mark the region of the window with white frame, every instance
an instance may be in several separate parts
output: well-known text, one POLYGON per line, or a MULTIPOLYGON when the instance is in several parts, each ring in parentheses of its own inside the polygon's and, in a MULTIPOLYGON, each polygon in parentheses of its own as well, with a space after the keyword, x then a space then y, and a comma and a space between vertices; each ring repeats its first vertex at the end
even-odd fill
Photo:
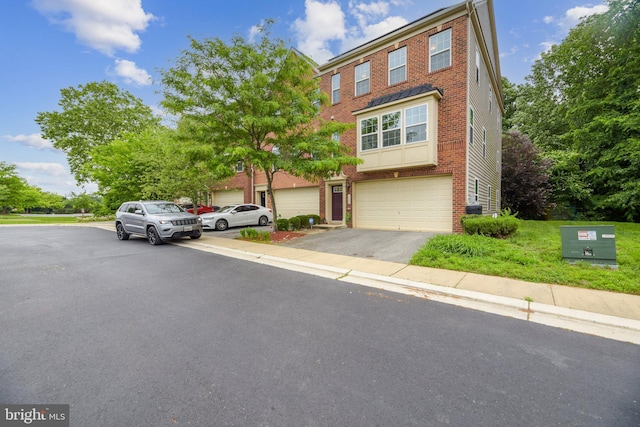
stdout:
POLYGON ((427 104, 409 108, 405 109, 405 139, 406 143, 420 142, 427 140, 427 104))
POLYGON ((355 96, 366 94, 370 92, 370 63, 366 62, 355 67, 355 96))
POLYGON ((476 47, 475 57, 476 59, 475 68, 476 76, 475 74, 476 81, 479 85, 480 66, 480 55, 478 50, 476 47))
POLYGON ((406 54, 407 50, 406 46, 396 50, 389 53, 388 57, 389 65, 389 85, 397 84, 406 80, 406 54))
POLYGON ((378 148, 378 116, 365 119, 361 120, 361 150, 363 151, 378 148))
POLYGON ((486 158, 487 140, 487 132, 485 128, 483 128, 482 131, 482 154, 483 158, 486 158))
POLYGON ((492 210, 492 186, 490 185, 488 185, 487 196, 487 210, 490 211, 492 210))
POLYGON ((397 146, 397 145, 424 142, 428 140, 427 131, 427 104, 423 104, 404 109, 404 119, 402 110, 383 113, 379 115, 362 119, 360 122, 361 151, 397 146), (378 123, 380 123, 380 131, 378 128, 378 123))
POLYGON ((429 38, 430 73, 431 72, 451 66, 451 29, 446 30, 434 35, 429 38))
POLYGON ((469 141, 470 145, 473 145, 474 139, 474 112, 473 108, 470 108, 469 115, 469 141))
POLYGON ((488 100, 488 111, 490 112, 492 111, 493 99, 493 92, 491 87, 489 87, 488 100))
POLYGON ((401 144, 401 115, 400 111, 382 115, 382 147, 387 147, 401 144))
POLYGON ((340 102, 340 74, 338 73, 339 74, 334 74, 331 79, 332 89, 332 104, 336 104, 340 102))
POLYGON ((476 204, 476 206, 479 202, 479 180, 480 179, 476 178, 474 180, 474 189, 473 187, 474 192, 471 196, 471 200, 472 204, 476 204))
POLYGON ((244 170, 244 162, 241 160, 239 160, 236 165, 236 172, 243 172, 244 170))
POLYGON ((496 203, 496 209, 500 208, 499 207, 500 201, 500 190, 498 189, 496 189, 495 199, 496 203))

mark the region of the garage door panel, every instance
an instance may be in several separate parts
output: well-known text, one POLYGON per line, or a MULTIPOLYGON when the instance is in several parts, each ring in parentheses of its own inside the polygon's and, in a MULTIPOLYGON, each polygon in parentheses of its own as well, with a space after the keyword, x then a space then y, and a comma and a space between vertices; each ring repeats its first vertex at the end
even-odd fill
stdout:
POLYGON ((276 202, 278 216, 287 219, 298 215, 319 214, 319 191, 318 187, 302 187, 304 188, 283 189, 275 190, 274 194, 276 202))
POLYGON ((244 203, 244 192, 239 190, 226 190, 222 191, 215 191, 213 197, 213 201, 214 205, 222 207, 229 205, 236 204, 240 204, 244 203))
POLYGON ((354 218, 356 227, 363 228, 397 230, 438 231, 452 232, 452 178, 448 176, 437 177, 373 181, 356 183, 354 196, 355 206, 354 218))

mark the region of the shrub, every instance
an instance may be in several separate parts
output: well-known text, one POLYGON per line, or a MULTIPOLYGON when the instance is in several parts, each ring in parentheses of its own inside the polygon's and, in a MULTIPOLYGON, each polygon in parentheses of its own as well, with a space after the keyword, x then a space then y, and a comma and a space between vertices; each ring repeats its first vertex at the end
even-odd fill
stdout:
POLYGON ((299 230, 301 227, 301 221, 299 217, 293 217, 289 219, 289 222, 293 230, 299 230))
POLYGON ((299 218, 300 222, 300 228, 309 228, 309 216, 307 215, 299 215, 295 218, 299 218))
POLYGON ((516 232, 520 224, 519 220, 507 210, 505 210, 497 217, 478 215, 463 215, 460 220, 463 229, 466 234, 474 235, 475 234, 497 238, 505 238, 516 232))
POLYGON ((280 218, 276 220, 277 228, 280 231, 288 231, 290 227, 290 223, 288 219, 280 218))
MULTIPOLYGON (((311 214, 307 216, 309 217, 307 218, 313 218, 313 224, 316 225, 321 224, 321 219, 319 215, 311 214)), ((308 221, 307 222, 308 224, 308 221)))

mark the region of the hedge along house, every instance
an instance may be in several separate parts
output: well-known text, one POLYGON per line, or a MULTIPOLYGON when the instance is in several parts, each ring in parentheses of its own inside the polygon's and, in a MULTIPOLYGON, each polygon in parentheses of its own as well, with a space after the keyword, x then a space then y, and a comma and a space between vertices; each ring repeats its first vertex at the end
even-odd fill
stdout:
MULTIPOLYGON (((497 41, 492 0, 467 1, 442 9, 336 57, 316 69, 321 89, 329 94, 330 102, 319 114, 325 119, 356 123, 355 128, 341 135, 339 140, 364 162, 357 166, 344 167, 341 174, 320 182, 309 182, 283 173, 278 175, 274 188, 279 214, 285 218, 301 214, 319 214, 325 222, 360 228, 449 232, 461 232, 459 219, 467 210, 481 207, 484 214, 500 212, 502 92, 497 41)), ((251 202, 267 206, 266 182, 262 173, 250 174, 239 163, 238 174, 213 192, 213 203, 218 205, 251 202)))
POLYGON ((459 218, 474 206, 482 206, 484 214, 500 211, 502 92, 497 41, 492 0, 468 1, 439 10, 372 41, 335 57, 319 67, 322 90, 330 94, 331 104, 321 112, 322 118, 356 122, 356 128, 341 135, 341 143, 351 148, 364 163, 354 167, 345 167, 341 175, 322 182, 319 189, 321 215, 330 223, 350 222, 351 227, 376 229, 460 232, 459 218))

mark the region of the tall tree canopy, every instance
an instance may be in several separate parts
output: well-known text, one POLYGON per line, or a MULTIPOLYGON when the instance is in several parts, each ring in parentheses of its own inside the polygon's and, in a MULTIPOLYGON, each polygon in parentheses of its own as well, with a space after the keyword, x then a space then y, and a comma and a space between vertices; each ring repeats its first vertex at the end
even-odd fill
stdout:
POLYGON ((562 43, 555 46, 535 63, 526 85, 520 88, 513 123, 518 130, 529 135, 535 144, 548 156, 556 160, 552 176, 558 198, 589 216, 614 220, 640 221, 640 0, 609 0, 609 8, 606 13, 590 16, 573 29, 562 43))
POLYGON ((63 111, 39 112, 35 121, 40 125, 42 136, 52 142, 54 147, 65 152, 72 172, 79 183, 93 181, 92 151, 94 147, 106 144, 118 138, 125 132, 142 132, 146 127, 158 125, 158 119, 154 117, 152 110, 139 99, 110 82, 102 81, 61 89, 61 97, 59 104, 63 111))
POLYGON ((276 219, 277 209, 272 188, 274 174, 282 171, 311 180, 327 177, 340 171, 343 165, 358 163, 333 135, 343 132, 353 125, 331 121, 322 121, 318 116, 320 106, 328 101, 328 96, 320 91, 309 59, 284 44, 283 40, 269 40, 269 23, 261 29, 259 42, 251 43, 236 35, 229 45, 218 38, 199 41, 192 38, 190 49, 182 52, 174 67, 163 71, 164 107, 189 122, 191 139, 205 141, 211 145, 216 156, 233 166, 240 160, 266 175, 268 192, 276 219))

